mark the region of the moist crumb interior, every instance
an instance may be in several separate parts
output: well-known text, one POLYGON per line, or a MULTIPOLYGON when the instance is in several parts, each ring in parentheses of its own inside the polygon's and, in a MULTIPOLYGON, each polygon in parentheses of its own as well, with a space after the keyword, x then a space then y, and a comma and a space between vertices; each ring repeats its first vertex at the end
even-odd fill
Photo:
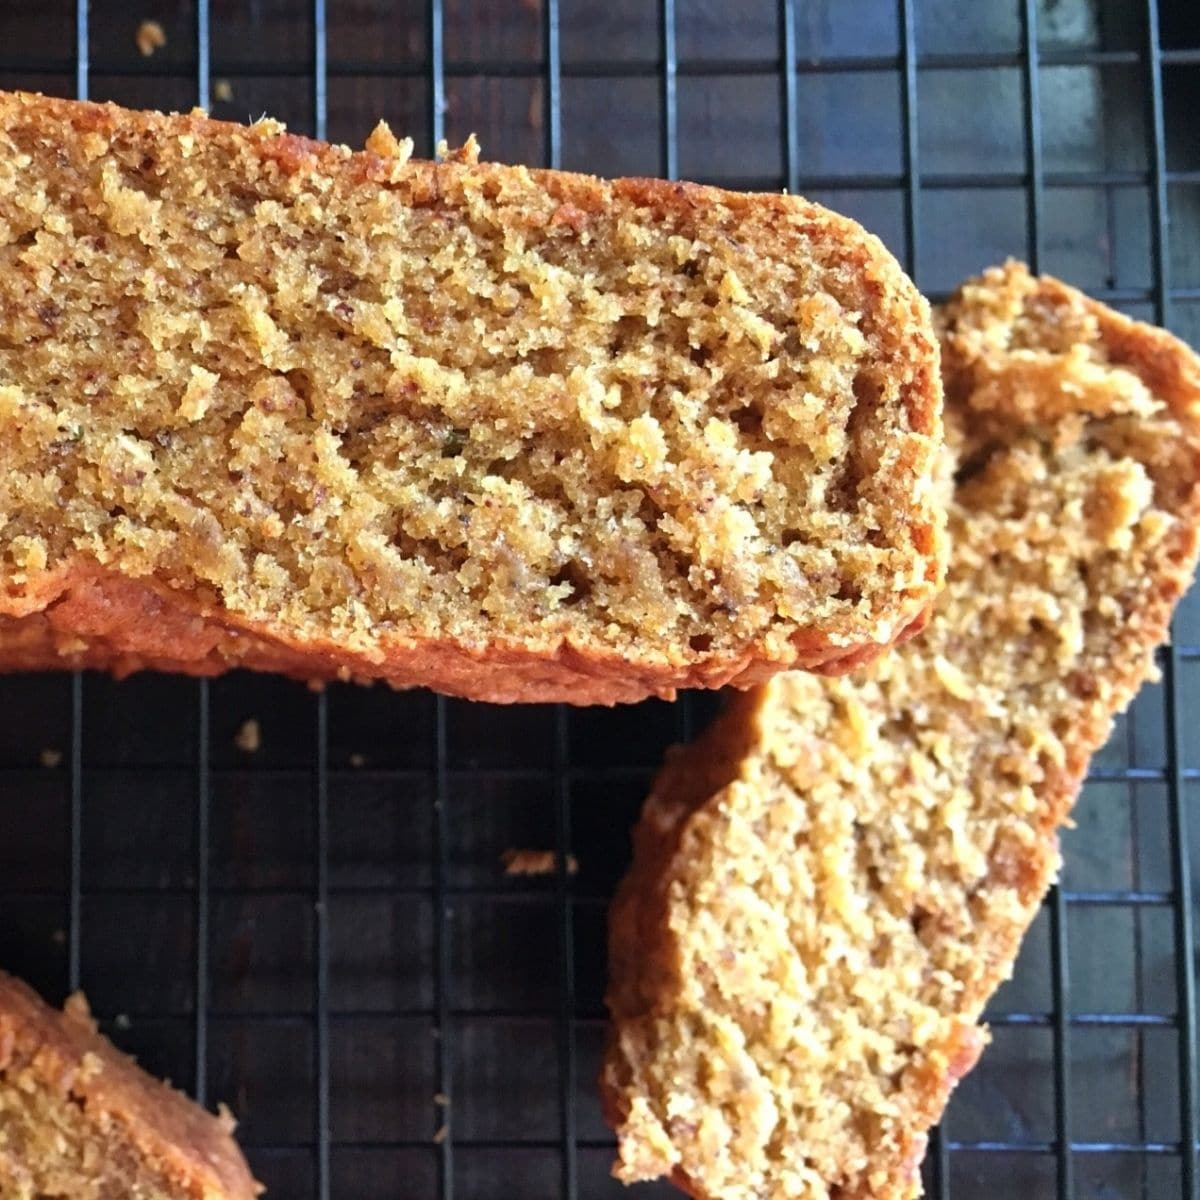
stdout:
POLYGON ((13 590, 78 557, 195 592, 205 604, 352 645, 390 632, 479 643, 511 634, 539 644, 621 647, 640 641, 694 660, 764 638, 779 648, 799 629, 822 625, 843 642, 893 636, 903 596, 928 588, 928 544, 914 546, 915 462, 927 459, 928 438, 909 429, 901 379, 888 368, 900 333, 871 320, 861 278, 816 236, 775 258, 739 241, 737 223, 653 212, 611 189, 593 211, 558 201, 528 172, 463 163, 413 164, 383 130, 366 156, 318 147, 266 123, 251 128, 167 122, 66 127, 58 138, 11 110, 0 126, 0 572, 13 590), (316 154, 320 169, 295 168, 316 154))
POLYGON ((1200 370, 1192 366, 1191 422, 1172 409, 1077 294, 1040 286, 1013 265, 975 282, 944 314, 949 451, 943 481, 949 501, 950 569, 927 631, 857 674, 827 681, 795 672, 779 676, 666 769, 643 814, 634 869, 615 903, 611 1004, 616 1022, 605 1076, 618 1119, 621 1158, 615 1173, 626 1182, 672 1175, 696 1195, 733 1200, 898 1200, 916 1195, 924 1135, 983 1038, 973 1023, 1010 964, 1058 864, 1057 834, 1091 754, 1152 665, 1170 605, 1194 567, 1194 537, 1182 524, 1196 519, 1200 439, 1195 418, 1200 370))
POLYGON ((157 1169, 131 1142, 120 1121, 110 1118, 90 1119, 81 1101, 62 1088, 49 1086, 27 1062, 16 1061, 0 1071, 0 1192, 6 1200, 179 1200, 185 1194, 176 1181, 157 1169))

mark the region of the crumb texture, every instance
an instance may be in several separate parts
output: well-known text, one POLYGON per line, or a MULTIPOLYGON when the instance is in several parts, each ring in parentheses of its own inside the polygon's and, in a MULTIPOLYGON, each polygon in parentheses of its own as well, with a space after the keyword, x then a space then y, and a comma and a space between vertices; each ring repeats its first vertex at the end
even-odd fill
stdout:
POLYGON ((437 164, 417 161, 382 125, 359 154, 290 135, 269 121, 253 126, 0 94, 0 610, 15 619, 44 610, 80 579, 136 581, 245 640, 213 635, 207 658, 253 657, 256 638, 316 654, 334 647, 352 673, 410 682, 422 646, 452 647, 465 659, 503 652, 545 663, 564 653, 631 679, 635 693, 734 678, 753 664, 821 667, 879 652, 927 608, 940 579, 939 515, 928 482, 941 427, 935 344, 924 303, 879 242, 850 222, 800 200, 641 180, 616 181, 478 163, 468 151, 437 164))
POLYGON ((917 1194, 926 1133, 987 1037, 976 1023, 986 1000, 1010 971, 1020 940, 1059 864, 1057 838, 1092 754, 1153 666, 1153 654, 1195 566, 1200 505, 1200 362, 1180 343, 1012 263, 966 285, 940 314, 950 447, 944 461, 951 553, 948 582, 926 632, 856 675, 832 680, 792 672, 737 700, 699 744, 676 753, 658 780, 635 835, 635 859, 610 915, 612 1033, 603 1079, 607 1111, 620 1137, 617 1176, 628 1182, 662 1176, 709 1200, 907 1200, 917 1194))
POLYGON ((7 1200, 252 1200, 262 1191, 252 1178, 232 1135, 233 1121, 225 1114, 212 1116, 175 1091, 145 1074, 97 1033, 82 996, 74 996, 59 1014, 18 981, 0 972, 0 1194, 7 1200))

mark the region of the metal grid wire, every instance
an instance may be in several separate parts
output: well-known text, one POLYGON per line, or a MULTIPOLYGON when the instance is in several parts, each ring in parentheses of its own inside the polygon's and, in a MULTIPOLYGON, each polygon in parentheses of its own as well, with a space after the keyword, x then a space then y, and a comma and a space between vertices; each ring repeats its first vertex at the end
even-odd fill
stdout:
MULTIPOLYGON (((207 1103, 231 1102, 256 1171, 280 1197, 594 1198, 622 1192, 606 1176, 611 1147, 592 1087, 603 1034, 603 906, 627 859, 626 833, 663 747, 690 734, 713 710, 711 697, 602 713, 543 708, 498 710, 422 695, 335 688, 316 696, 283 681, 241 676, 206 682, 144 677, 122 684, 80 675, 0 680, 0 959, 55 998, 84 985, 110 1036, 207 1103), (500 850, 525 846, 555 850, 551 879, 512 881, 500 872, 500 850), (238 749, 236 731, 251 716, 264 728, 261 750, 238 749)), ((145 7, 172 30, 162 61, 131 55, 129 9, 77 0, 72 10, 18 0, 0 15, 0 82, 153 105, 209 104, 242 89, 324 138, 351 109, 361 138, 373 104, 394 104, 431 149, 446 133, 455 89, 455 137, 499 108, 502 151, 507 87, 530 103, 518 150, 557 168, 622 156, 601 129, 614 114, 630 122, 641 171, 698 174, 732 186, 799 190, 884 224, 892 247, 933 294, 1006 250, 1067 275, 1100 257, 1093 294, 1197 338, 1200 157, 1174 162, 1170 120, 1199 95, 1200 29, 1191 0, 989 0, 970 7, 938 0, 772 0, 738 9, 708 0, 512 0, 494 5, 442 0, 394 6, 370 0, 197 0, 145 7), (1082 164, 1049 147, 1048 126, 1076 108, 1054 71, 1102 79, 1101 133, 1134 127, 1140 155, 1082 164), (723 109, 753 88, 761 102, 735 131, 774 140, 774 173, 723 149, 723 109), (1017 157, 971 143, 990 122, 994 80, 1016 81, 1017 157), (693 101, 710 125, 711 172, 687 149, 693 101), (1083 225, 1100 210, 1106 226, 1081 260, 1072 224, 1083 225), (894 92, 894 112, 869 100, 880 77, 894 92), (960 84, 956 114, 937 80, 960 84), (1080 14, 1094 35, 1073 37, 1070 21, 1080 14), (514 26, 536 40, 515 50, 514 26)), ((1068 870, 1031 934, 1015 978, 991 1008, 995 1045, 957 1095, 925 1165, 931 1196, 1196 1198, 1196 1024, 1189 804, 1200 780, 1200 603, 1190 599, 1163 662, 1162 685, 1148 690, 1098 759, 1067 842, 1068 870)))

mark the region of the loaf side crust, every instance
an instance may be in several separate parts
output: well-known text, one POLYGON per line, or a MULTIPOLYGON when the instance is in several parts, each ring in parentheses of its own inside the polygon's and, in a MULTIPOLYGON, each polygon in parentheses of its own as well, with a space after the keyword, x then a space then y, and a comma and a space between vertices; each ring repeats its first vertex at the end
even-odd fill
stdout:
MULTIPOLYGON (((81 565, 55 582, 63 588, 44 609, 22 617, 0 617, 0 673, 98 669, 122 679, 145 669, 211 678, 237 668, 285 675, 318 687, 330 682, 383 683, 398 690, 422 686, 448 695, 494 703, 555 703, 606 705, 637 702, 651 695, 673 700, 677 688, 747 688, 771 678, 778 666, 744 655, 740 660, 699 664, 665 682, 660 672, 614 653, 604 655, 562 643, 551 654, 514 641, 465 646, 451 641, 392 644, 385 657, 353 652, 333 640, 309 641, 283 629, 270 634, 153 581, 134 580, 81 565)), ((873 660, 883 648, 872 646, 850 650, 825 648, 809 662, 814 673, 836 674, 873 660)), ((923 613, 896 638, 900 644, 923 628, 929 614, 923 613)))

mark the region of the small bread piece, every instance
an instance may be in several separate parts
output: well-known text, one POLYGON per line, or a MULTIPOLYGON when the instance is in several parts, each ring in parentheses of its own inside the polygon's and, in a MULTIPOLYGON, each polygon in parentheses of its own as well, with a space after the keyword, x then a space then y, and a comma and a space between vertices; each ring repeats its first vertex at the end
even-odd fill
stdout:
POLYGON ((706 1200, 905 1200, 917 1194, 926 1133, 987 1040, 977 1021, 987 999, 1010 972, 1019 943, 1060 863, 1057 838, 1095 750, 1145 677, 1195 565, 1200 514, 1200 361, 1172 336, 1120 316, 1064 285, 1011 264, 967 284, 941 314, 947 411, 950 564, 946 589, 924 634, 855 676, 828 681, 792 672, 738 699, 699 743, 675 753, 658 779, 635 834, 634 864, 612 907, 610 930, 612 1034, 602 1081, 606 1110, 619 1138, 618 1176, 626 1182, 664 1176, 706 1200))
POLYGON ((260 1192, 232 1135, 235 1124, 226 1112, 216 1117, 166 1085, 148 1076, 97 1032, 82 995, 71 997, 62 1013, 52 1009, 24 984, 0 972, 0 1195, 6 1200, 253 1200, 260 1192))
POLYGON ((941 433, 936 346, 926 305, 880 242, 853 223, 793 196, 743 195, 681 183, 597 178, 476 162, 470 148, 440 163, 418 162, 381 126, 360 154, 287 134, 277 123, 233 124, 0 92, 0 619, 0 669, 52 666, 151 667, 209 674, 240 665, 310 677, 380 679, 494 701, 628 702, 683 686, 749 685, 789 666, 837 672, 876 655, 922 620, 942 576, 941 521, 928 480, 941 433))

